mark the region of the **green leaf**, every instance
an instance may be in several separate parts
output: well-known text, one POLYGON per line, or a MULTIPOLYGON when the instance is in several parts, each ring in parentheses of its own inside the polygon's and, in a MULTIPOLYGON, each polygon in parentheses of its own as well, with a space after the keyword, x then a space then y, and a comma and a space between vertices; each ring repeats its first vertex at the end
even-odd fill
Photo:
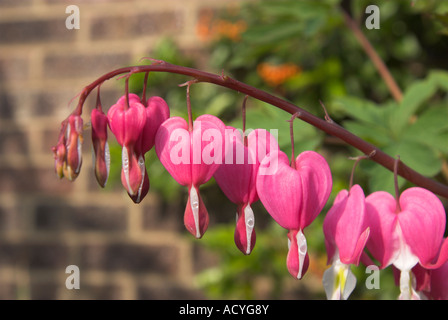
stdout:
POLYGON ((265 13, 274 16, 294 16, 298 18, 304 19, 311 18, 320 17, 328 15, 329 10, 329 5, 322 1, 318 2, 314 1, 296 1, 298 0, 280 1, 276 0, 263 3, 263 9, 265 13))
POLYGON ((432 96, 433 96, 437 88, 436 87, 433 81, 428 81, 420 81, 413 84, 407 89, 404 95, 399 107, 392 113, 390 121, 390 125, 393 130, 398 137, 401 134, 405 126, 409 123, 411 118, 417 111, 420 106, 432 96))
POLYGON ((396 155, 399 155, 401 160, 410 167, 425 176, 431 177, 435 175, 440 172, 441 168, 441 161, 437 153, 434 149, 423 144, 415 141, 408 141, 406 140, 397 145, 394 151, 396 155))
POLYGON ((361 99, 353 97, 340 97, 335 101, 334 107, 338 111, 343 111, 346 115, 350 116, 359 121, 363 123, 370 124, 376 126, 380 126, 387 127, 385 119, 385 114, 388 109, 394 107, 394 104, 389 105, 387 108, 380 106, 366 100, 361 99))
POLYGON ((248 30, 242 34, 243 41, 247 42, 249 44, 254 44, 271 43, 276 42, 281 40, 293 38, 299 36, 303 29, 303 25, 296 21, 288 21, 284 22, 277 22, 273 24, 255 26, 248 30))
POLYGON ((435 70, 431 71, 428 77, 429 80, 434 82, 436 86, 445 91, 448 92, 448 72, 447 72, 443 70, 435 70))
POLYGON ((205 113, 207 114, 211 114, 219 117, 226 109, 234 104, 235 100, 234 96, 232 93, 228 92, 223 92, 218 94, 213 98, 211 100, 207 105, 205 109, 205 113))
POLYGON ((383 127, 370 124, 362 123, 355 121, 345 121, 343 124, 344 128, 345 128, 352 133, 373 144, 377 146, 381 146, 389 144, 391 140, 390 134, 389 130, 383 127))
MULTIPOLYGON (((427 177, 432 177, 439 173, 442 165, 437 153, 434 149, 414 141, 403 141, 403 142, 383 148, 383 151, 392 157, 400 156, 400 160, 405 164, 416 171, 427 177)), ((361 163, 369 177, 369 187, 371 192, 383 190, 393 194, 394 190, 394 186, 393 173, 387 169, 373 162, 361 163)), ((405 180, 399 177, 399 183, 400 187, 404 185, 405 180)))
POLYGON ((417 120, 411 125, 405 128, 403 135, 406 140, 411 140, 422 144, 445 153, 448 153, 448 144, 447 140, 448 130, 448 107, 444 105, 440 105, 429 109, 417 118, 417 120))

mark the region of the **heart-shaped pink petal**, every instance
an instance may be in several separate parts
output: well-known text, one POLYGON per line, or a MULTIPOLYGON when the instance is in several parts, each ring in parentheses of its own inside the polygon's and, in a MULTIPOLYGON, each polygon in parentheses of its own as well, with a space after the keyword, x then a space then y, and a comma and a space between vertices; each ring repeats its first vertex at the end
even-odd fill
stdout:
POLYGON ((225 156, 224 163, 218 168, 214 174, 215 179, 220 188, 231 202, 242 205, 242 204, 251 203, 256 199, 256 190, 255 186, 257 165, 257 161, 253 156, 248 147, 244 145, 241 131, 232 127, 226 127, 225 134, 225 156))
POLYGON ((289 230, 294 229, 298 230, 301 229, 300 220, 300 215, 302 210, 303 200, 303 195, 304 191, 302 187, 302 181, 300 172, 290 167, 288 156, 282 151, 275 150, 262 160, 259 171, 271 164, 267 162, 271 159, 276 159, 277 167, 273 174, 265 175, 258 174, 256 186, 258 195, 261 201, 268 212, 277 223, 284 228, 289 230))
POLYGON ((115 105, 111 106, 108 112, 109 127, 121 146, 126 146, 135 145, 139 138, 145 125, 146 121, 145 107, 135 98, 129 98, 129 109, 127 106, 126 99, 121 97, 115 105))
POLYGON ((298 155, 296 159, 296 169, 300 174, 302 185, 302 190, 304 191, 302 209, 300 216, 300 225, 302 229, 311 224, 324 207, 330 195, 332 188, 332 178, 330 169, 328 164, 324 157, 313 151, 305 151, 298 155))
POLYGON ((397 223, 396 202, 393 196, 386 192, 382 191, 378 191, 373 193, 366 197, 366 215, 370 229, 369 239, 366 245, 367 249, 380 264, 381 269, 385 268, 392 263, 396 251, 400 249, 399 236, 396 231, 397 223))
POLYGON ((160 126, 165 120, 169 118, 170 114, 170 110, 167 104, 163 98, 156 96, 151 96, 147 101, 145 110, 146 116, 146 122, 139 140, 137 144, 139 148, 137 151, 143 154, 151 150, 155 143, 155 138, 157 131, 160 126))
POLYGON ((162 124, 157 132, 155 144, 156 152, 161 162, 167 170, 179 184, 186 186, 196 185, 197 186, 203 184, 209 180, 222 162, 224 151, 224 125, 218 118, 211 116, 200 116, 194 122, 193 127, 193 131, 189 133, 187 122, 183 119, 179 117, 172 117, 164 122, 162 124))
POLYGON ((432 264, 437 257, 442 243, 445 230, 446 218, 444 207, 440 200, 431 192, 425 189, 417 187, 406 189, 400 196, 400 203, 401 211, 398 215, 398 220, 402 230, 404 238, 414 254, 418 257, 420 262, 423 266, 432 264))
POLYGON ((369 234, 369 230, 365 216, 365 197, 362 188, 358 185, 354 185, 349 192, 345 190, 340 191, 337 196, 334 204, 328 212, 323 223, 323 227, 329 263, 331 262, 334 256, 335 252, 338 252, 340 261, 345 264, 353 264, 358 265, 369 234))
POLYGON ((277 169, 270 174, 262 175, 258 173, 257 182, 257 191, 259 197, 266 209, 277 222, 283 227, 290 230, 294 229, 298 230, 303 229, 312 222, 324 207, 332 190, 332 179, 330 170, 328 164, 322 156, 313 151, 306 151, 300 154, 296 159, 296 169, 291 167, 287 155, 281 151, 273 151, 262 161, 259 170, 265 168, 268 160, 276 159, 277 169))

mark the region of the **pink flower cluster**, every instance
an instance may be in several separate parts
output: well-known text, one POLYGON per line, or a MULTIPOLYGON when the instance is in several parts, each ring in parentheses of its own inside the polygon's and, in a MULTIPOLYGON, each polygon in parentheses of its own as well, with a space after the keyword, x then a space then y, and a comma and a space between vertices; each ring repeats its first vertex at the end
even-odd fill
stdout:
MULTIPOLYGON (((144 155, 155 146, 156 154, 165 168, 178 183, 188 189, 188 199, 184 214, 184 226, 195 238, 202 238, 209 224, 209 216, 199 188, 213 177, 227 198, 236 205, 237 216, 234 237, 235 244, 243 254, 251 254, 256 242, 255 217, 251 205, 259 199, 273 219, 286 230, 289 244, 286 260, 287 269, 294 278, 301 279, 309 267, 308 247, 304 231, 316 218, 326 205, 332 190, 332 178, 330 168, 324 157, 313 151, 306 151, 290 159, 279 147, 274 136, 265 130, 257 129, 247 133, 225 125, 219 118, 211 115, 201 115, 193 122, 190 114, 189 122, 179 117, 170 117, 169 107, 161 97, 151 97, 145 101, 136 95, 127 93, 104 113, 100 103, 91 112, 92 139, 95 159, 95 172, 99 185, 105 187, 109 174, 110 157, 107 141, 109 128, 122 148, 121 183, 135 204, 141 202, 150 188, 144 155)), ((350 189, 339 192, 325 218, 323 228, 330 267, 324 274, 323 282, 328 299, 347 299, 355 286, 356 280, 350 270, 350 265, 372 264, 372 258, 377 261, 382 269, 392 264, 399 272, 400 299, 415 299, 424 296, 435 299, 447 298, 448 258, 448 240, 444 240, 446 217, 443 205, 435 195, 424 189, 415 187, 404 191, 398 199, 385 192, 376 192, 366 197, 360 185, 354 185, 350 189)), ((57 175, 73 180, 80 172, 83 123, 81 115, 75 112, 64 121, 58 143, 53 149, 57 175)))
POLYGON ((351 264, 358 265, 360 261, 367 265, 373 265, 372 258, 379 263, 379 268, 383 269, 391 265, 395 268, 400 289, 399 299, 419 299, 423 298, 440 299, 448 299, 447 277, 448 273, 448 240, 444 238, 446 219, 446 213, 441 202, 434 194, 427 190, 419 187, 414 187, 406 189, 397 200, 389 193, 382 191, 375 192, 366 197, 360 185, 355 185, 348 190, 342 190, 337 196, 332 207, 326 215, 323 226, 328 257, 328 262, 333 265, 325 272, 323 281, 328 299, 347 299, 354 288, 356 281, 349 268, 351 264))

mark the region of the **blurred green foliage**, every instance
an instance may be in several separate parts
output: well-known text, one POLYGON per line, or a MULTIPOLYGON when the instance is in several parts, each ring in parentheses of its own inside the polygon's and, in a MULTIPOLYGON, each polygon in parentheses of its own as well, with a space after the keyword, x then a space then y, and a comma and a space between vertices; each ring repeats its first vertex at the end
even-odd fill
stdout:
MULTIPOLYGON (((206 19, 199 21, 202 38, 207 38, 208 71, 227 74, 241 81, 284 98, 316 115, 324 117, 324 111, 318 101, 322 100, 332 119, 350 131, 375 145, 393 157, 399 155, 401 160, 424 175, 447 183, 447 174, 444 170, 448 153, 448 107, 447 103, 448 79, 446 52, 448 45, 448 3, 443 1, 419 1, 259 0, 242 2, 240 7, 213 13, 206 19), (403 92, 403 101, 395 101, 381 77, 344 21, 342 9, 349 12, 382 58, 403 92), (373 3, 380 8, 380 29, 367 30, 364 26, 365 8, 373 3)), ((228 224, 210 225, 206 238, 198 242, 219 256, 220 264, 198 275, 198 284, 213 298, 257 298, 255 285, 259 279, 268 276, 272 279, 271 298, 280 298, 285 295, 285 281, 293 281, 286 269, 286 232, 271 221, 257 226, 257 243, 250 257, 242 255, 233 243, 233 222, 228 224)), ((334 183, 332 195, 321 215, 305 231, 309 244, 309 250, 316 257, 326 257, 322 228, 322 222, 336 194, 347 187, 353 163, 348 157, 359 156, 359 151, 340 143, 304 122, 295 121, 294 127, 296 152, 312 149, 324 154, 331 167, 334 183)), ((242 95, 210 84, 199 84, 191 86, 191 98, 194 116, 206 113, 214 114, 230 125, 241 128, 241 113, 242 95)), ((250 98, 247 105, 247 128, 277 129, 280 148, 288 154, 291 150, 289 132, 289 114, 250 98)), ((186 116, 185 89, 177 86, 189 79, 171 74, 150 73, 148 93, 163 96, 170 106, 172 115, 186 116)), ((365 159, 355 172, 355 182, 363 187, 366 195, 377 190, 385 190, 393 193, 393 174, 375 163, 365 159)), ((351 297, 361 299, 395 299, 398 295, 390 268, 381 271, 381 290, 367 290, 363 284, 367 276, 364 266, 352 267, 358 279, 358 285, 351 297)), ((152 150, 147 158, 152 190, 161 193, 167 201, 179 196, 181 189, 163 168, 152 150)), ((186 59, 172 41, 164 39, 150 57, 185 66, 196 67, 195 61, 186 59)), ((141 92, 143 75, 136 75, 131 78, 130 87, 133 92, 141 92)), ((269 216, 260 204, 256 216, 269 216)), ((221 192, 212 181, 203 187, 221 192)), ((307 298, 323 298, 322 292, 315 294, 309 292, 307 298)), ((406 181, 398 180, 403 188, 411 186, 406 181)), ((212 210, 208 211, 219 210, 220 204, 213 204, 212 210)))

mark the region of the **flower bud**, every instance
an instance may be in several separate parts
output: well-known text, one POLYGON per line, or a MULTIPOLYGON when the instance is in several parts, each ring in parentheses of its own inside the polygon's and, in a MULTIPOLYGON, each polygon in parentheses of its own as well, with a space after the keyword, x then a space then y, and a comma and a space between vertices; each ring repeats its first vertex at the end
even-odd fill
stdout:
POLYGON ((66 165, 63 169, 64 175, 70 180, 74 180, 79 174, 82 162, 82 152, 81 148, 83 140, 82 133, 83 125, 83 121, 81 117, 77 115, 71 115, 68 119, 65 138, 66 144, 66 165))
POLYGON ((107 140, 107 132, 108 120, 106 115, 101 111, 97 109, 93 109, 91 114, 92 132, 92 140, 94 151, 94 158, 95 172, 96 178, 98 182, 101 187, 105 187, 109 175, 110 167, 110 155, 109 148, 107 140))

